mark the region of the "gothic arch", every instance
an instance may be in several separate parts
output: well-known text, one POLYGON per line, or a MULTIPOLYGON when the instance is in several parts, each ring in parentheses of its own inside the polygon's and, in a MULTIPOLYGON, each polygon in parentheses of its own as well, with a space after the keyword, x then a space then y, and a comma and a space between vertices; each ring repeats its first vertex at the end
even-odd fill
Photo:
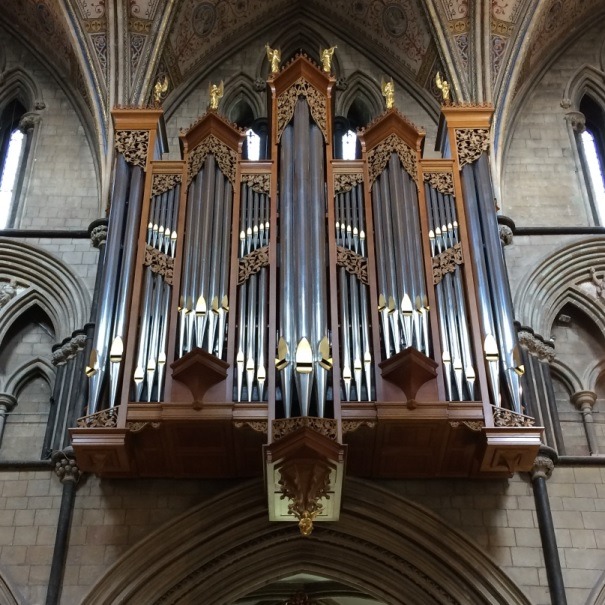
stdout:
POLYGON ((30 360, 24 364, 9 377, 4 386, 3 393, 11 395, 18 399, 23 388, 33 379, 40 376, 47 384, 51 390, 55 374, 52 365, 47 361, 39 356, 30 360))
POLYGON ((266 111, 264 107, 264 102, 259 92, 255 91, 253 80, 247 74, 240 73, 226 83, 225 88, 225 94, 220 103, 220 112, 226 116, 230 120, 234 122, 236 121, 235 117, 233 113, 239 103, 243 101, 249 106, 255 119, 266 115, 266 111))
POLYGON ((295 524, 268 523, 264 490, 258 481, 246 483, 191 509, 162 527, 133 547, 112 566, 82 602, 87 605, 203 602, 207 605, 225 605, 272 581, 300 572, 316 574, 350 585, 384 602, 403 605, 402 594, 407 605, 497 605, 528 605, 528 601, 514 584, 484 552, 429 511, 369 482, 348 477, 344 493, 341 517, 338 523, 318 524, 310 539, 301 538, 295 524))
POLYGON ((595 323, 604 335, 605 332, 605 301, 595 301, 589 294, 578 287, 580 283, 590 279, 590 269, 594 268, 601 275, 605 270, 605 237, 594 237, 589 239, 574 242, 560 248, 542 260, 526 278, 517 291, 515 298, 516 315, 521 324, 531 326, 537 333, 546 335, 550 334, 551 327, 558 313, 564 304, 571 302, 587 314, 595 323))
POLYGON ((569 80, 562 98, 571 100, 571 105, 575 110, 579 110, 581 99, 586 93, 590 96, 602 106, 605 106, 605 73, 591 65, 583 64, 569 80))
POLYGON ((555 358, 550 364, 552 377, 562 383, 568 391, 570 396, 579 391, 584 390, 581 379, 570 367, 559 359, 555 358))
POLYGON ((10 326, 23 311, 35 304, 39 304, 49 317, 54 327, 56 340, 60 341, 69 336, 77 329, 81 329, 87 320, 90 301, 89 294, 78 277, 65 263, 37 247, 5 238, 0 238, 0 277, 7 280, 15 279, 19 283, 29 286, 33 291, 28 290, 12 299, 0 315, 0 343, 10 326))
POLYGON ((384 103, 379 86, 373 79, 360 71, 356 71, 347 78, 347 88, 337 98, 335 115, 339 115, 346 116, 351 106, 356 99, 360 99, 372 114, 372 118, 380 115, 383 111, 384 103))
POLYGON ((36 108, 36 104, 42 103, 42 95, 40 90, 35 82, 25 71, 20 68, 13 68, 3 73, 0 89, 0 111, 11 100, 16 99, 25 107, 27 111, 32 111, 36 108))

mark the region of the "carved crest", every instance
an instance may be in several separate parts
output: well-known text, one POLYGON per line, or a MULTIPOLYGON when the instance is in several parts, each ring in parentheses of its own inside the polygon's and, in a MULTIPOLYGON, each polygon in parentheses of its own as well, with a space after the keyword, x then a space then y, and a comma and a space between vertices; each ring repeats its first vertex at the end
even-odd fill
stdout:
POLYGON ((259 193, 270 194, 270 182, 271 178, 269 174, 242 174, 241 179, 242 183, 244 183, 250 188, 259 193))
POLYGON ((334 175, 334 189, 335 193, 341 193, 349 191, 355 187, 359 183, 363 183, 363 173, 338 173, 334 175))
POLYGON ((406 144, 403 140, 393 133, 387 137, 384 141, 375 147, 369 152, 368 157, 370 184, 372 184, 387 165, 393 152, 397 153, 404 168, 417 184, 418 182, 417 159, 416 152, 406 144))
POLYGON ((115 147, 118 152, 122 154, 124 158, 128 163, 139 166, 145 169, 147 160, 150 133, 146 130, 122 130, 115 133, 115 147))
POLYGON ((453 174, 450 172, 428 172, 424 174, 424 180, 428 182, 430 186, 443 194, 455 195, 453 179, 453 174))
POLYGON ((156 174, 153 176, 152 191, 152 195, 159 195, 173 188, 182 181, 182 176, 179 174, 156 174))
POLYGON ((278 97, 277 101, 278 111, 277 121, 278 125, 277 135, 279 141, 286 126, 292 118, 297 100, 301 96, 305 97, 309 106, 312 117, 322 132, 326 141, 327 139, 327 104, 326 97, 316 89, 308 82, 304 78, 300 78, 278 97))
POLYGON ((459 161, 460 170, 465 164, 471 164, 477 160, 489 147, 489 129, 480 128, 474 129, 455 129, 456 137, 456 143, 459 161))
POLYGON ((211 134, 193 149, 189 156, 188 163, 188 183, 190 183, 200 170, 208 154, 213 154, 221 171, 235 187, 235 181, 237 157, 236 153, 212 134, 211 134))

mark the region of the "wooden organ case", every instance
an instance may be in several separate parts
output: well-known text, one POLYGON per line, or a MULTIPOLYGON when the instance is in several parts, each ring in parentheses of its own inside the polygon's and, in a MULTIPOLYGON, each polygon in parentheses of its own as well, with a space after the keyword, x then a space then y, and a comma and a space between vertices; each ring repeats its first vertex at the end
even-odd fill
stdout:
POLYGON ((314 519, 337 519, 344 473, 371 478, 496 477, 531 468, 542 432, 523 411, 519 365, 491 189, 486 154, 491 108, 444 106, 442 120, 443 159, 422 159, 423 134, 392 107, 359 133, 362 160, 334 159, 332 98, 335 79, 301 54, 267 80, 270 97, 268 160, 242 160, 244 133, 212 109, 181 135, 183 161, 154 160, 160 110, 114 110, 117 163, 89 379, 88 412, 70 432, 80 468, 104 476, 231 478, 265 475, 271 520, 300 520, 301 530, 309 532, 314 519))

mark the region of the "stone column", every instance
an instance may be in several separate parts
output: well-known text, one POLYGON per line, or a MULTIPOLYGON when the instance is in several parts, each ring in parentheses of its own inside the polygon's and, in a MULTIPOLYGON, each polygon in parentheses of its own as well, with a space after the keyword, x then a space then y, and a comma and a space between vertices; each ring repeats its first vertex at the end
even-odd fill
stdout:
POLYGON ((599 455, 598 445, 594 428, 592 412, 597 396, 595 392, 591 391, 578 391, 570 397, 572 402, 581 412, 589 449, 590 455, 599 455))
POLYGON ((17 403, 16 397, 5 393, 0 393, 0 444, 1 444, 5 427, 6 419, 7 414, 13 410, 17 403))
POLYGON ((552 605, 567 605, 566 596, 551 510, 547 491, 546 482, 553 472, 555 463, 557 459, 557 454, 553 449, 542 446, 539 451, 530 474, 534 495, 535 505, 541 540, 551 601, 552 605))

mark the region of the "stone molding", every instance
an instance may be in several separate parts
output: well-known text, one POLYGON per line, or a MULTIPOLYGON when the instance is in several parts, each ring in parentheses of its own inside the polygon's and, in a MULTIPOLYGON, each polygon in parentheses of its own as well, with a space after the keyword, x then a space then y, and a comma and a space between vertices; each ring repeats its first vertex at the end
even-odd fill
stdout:
POLYGON ((586 127, 586 117, 582 112, 578 111, 570 111, 565 114, 565 120, 569 123, 571 127, 576 133, 580 134, 585 131, 586 127))
POLYGON ((518 332, 518 341, 521 346, 525 348, 528 352, 542 361, 552 362, 555 357, 555 351, 553 347, 546 344, 541 338, 537 337, 529 331, 522 330, 518 332))
POLYGON ((52 352, 52 366, 59 366, 64 364, 75 356, 86 347, 87 337, 86 333, 77 333, 52 352))
POLYGON ((597 393, 593 391, 587 390, 583 390, 575 393, 571 396, 571 402, 576 406, 578 410, 583 411, 592 411, 596 402, 597 397, 597 393))
POLYGON ((64 450, 56 451, 52 454, 51 459, 55 464, 54 470, 61 483, 64 483, 69 481, 73 482, 77 485, 81 477, 82 473, 77 464, 73 450, 70 446, 64 450))
POLYGON ((13 395, 6 393, 0 393, 0 415, 4 415, 10 412, 14 409, 17 404, 17 399, 13 395))
POLYGON ((551 476, 554 469, 554 463, 552 459, 548 456, 544 454, 540 454, 534 459, 534 464, 530 472, 532 482, 533 481, 539 478, 542 478, 548 480, 551 476))

